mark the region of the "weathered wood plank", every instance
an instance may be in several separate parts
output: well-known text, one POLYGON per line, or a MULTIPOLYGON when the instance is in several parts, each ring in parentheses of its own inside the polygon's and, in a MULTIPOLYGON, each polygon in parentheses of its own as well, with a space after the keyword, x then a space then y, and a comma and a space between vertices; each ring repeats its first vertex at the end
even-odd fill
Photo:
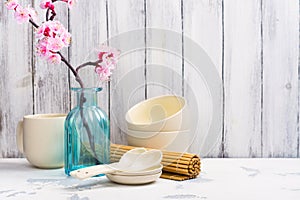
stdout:
POLYGON ((111 123, 111 134, 112 142, 127 144, 126 137, 124 133, 126 128, 125 123, 125 114, 128 109, 135 104, 145 98, 145 78, 144 74, 145 54, 144 32, 145 22, 145 9, 144 0, 125 0, 121 1, 115 0, 107 1, 108 5, 108 17, 109 37, 113 37, 115 38, 110 40, 110 45, 120 49, 122 54, 117 67, 111 81, 110 115, 111 123), (136 46, 136 49, 129 48, 130 45, 136 46), (136 30, 128 34, 125 32, 136 30))
MULTIPOLYGON (((196 43, 208 54, 218 71, 220 76, 219 79, 221 82, 222 68, 222 0, 214 1, 201 1, 193 0, 191 1, 183 1, 183 31, 184 35, 191 39, 196 43)), ((216 138, 212 141, 208 140, 206 136, 208 133, 207 129, 212 110, 207 110, 211 101, 205 83, 205 79, 209 77, 202 77, 197 71, 198 66, 191 66, 196 63, 188 63, 185 59, 184 68, 185 97, 190 100, 195 99, 196 101, 192 107, 196 108, 198 103, 198 109, 200 121, 198 125, 200 130, 195 136, 193 144, 191 147, 192 152, 200 153, 201 156, 213 157, 222 156, 221 141, 222 143, 221 131, 219 134, 219 138, 216 138)))
MULTIPOLYGON (((188 99, 197 98, 199 106, 200 118, 204 119, 203 125, 208 122, 205 106, 209 100, 205 92, 204 77, 199 76, 198 72, 188 62, 184 62, 184 67, 181 72, 182 60, 170 53, 155 50, 145 51, 145 42, 150 43, 155 39, 145 33, 144 26, 165 29, 181 32, 181 14, 183 18, 183 32, 205 50, 217 68, 225 83, 224 148, 226 157, 295 157, 300 154, 298 125, 299 103, 298 61, 299 57, 299 1, 261 0, 232 1, 219 0, 215 1, 203 0, 177 1, 131 0, 122 1, 111 0, 78 1, 76 6, 70 12, 70 25, 73 36, 70 58, 72 64, 77 64, 93 58, 92 49, 106 39, 107 33, 111 37, 138 29, 127 41, 115 41, 113 45, 124 51, 110 86, 106 85, 99 96, 99 105, 106 111, 110 110, 112 134, 112 141, 126 144, 124 116, 128 108, 145 98, 171 92, 184 95, 188 99), (128 44, 140 43, 140 49, 130 52, 126 52, 128 44), (174 70, 178 76, 184 76, 183 82, 165 73, 174 70), (222 32, 224 28, 224 70, 222 66, 222 32), (157 82, 165 85, 168 89, 158 86, 157 82), (152 65, 145 68, 145 62, 152 65), (161 68, 164 64, 167 68, 161 68)), ((68 71, 65 65, 50 65, 35 56, 32 60, 32 30, 28 24, 19 25, 14 21, 12 12, 8 13, 2 3, 0 9, 0 61, 1 65, 0 84, 0 157, 19 157, 15 140, 15 127, 24 114, 52 112, 69 112, 69 82, 68 71)), ((68 27, 67 6, 61 2, 57 4, 58 18, 68 27)), ((95 86, 97 82, 90 68, 82 73, 87 86, 95 86)), ((221 139, 206 157, 223 156, 221 139)), ((191 148, 191 152, 201 152, 201 138, 198 134, 191 148)), ((38 11, 40 1, 32 0, 38 11)), ((71 75, 71 87, 76 85, 71 75)), ((21 0, 20 3, 25 5, 29 1, 21 0)), ((67 49, 63 52, 67 56, 67 49)), ((168 41, 162 38, 162 42, 168 41)), ((176 45, 182 41, 176 41, 176 45)))
MULTIPOLYGON (((69 89, 68 70, 64 63, 57 65, 48 64, 47 62, 36 56, 34 63, 34 113, 67 113, 69 110, 69 89)), ((62 23, 67 29, 68 25, 68 12, 66 3, 57 2, 55 4, 57 15, 56 19, 62 22, 62 23)), ((36 9, 39 13, 40 21, 44 21, 45 16, 39 7, 40 1, 38 0, 34 0, 34 4, 36 9)), ((67 57, 67 49, 65 49, 61 52, 67 57)), ((34 40, 34 46, 36 43, 34 40)))
MULTIPOLYGON (((182 45, 182 41, 179 36, 180 40, 175 41, 169 38, 168 31, 158 37, 151 34, 151 32, 146 32, 146 46, 151 47, 153 43, 161 42, 161 49, 147 48, 146 60, 147 68, 146 74, 147 86, 147 98, 167 94, 171 94, 182 95, 182 57, 181 53, 182 45), (179 56, 171 53, 165 50, 178 49, 179 56)), ((168 0, 164 1, 148 0, 146 2, 146 27, 151 28, 164 29, 176 32, 180 35, 182 31, 181 14, 181 0, 168 0)))
MULTIPOLYGON (((106 0, 99 0, 95 1, 78 1, 72 10, 70 10, 70 24, 72 36, 72 42, 69 55, 70 61, 72 65, 77 66, 85 62, 89 61, 93 61, 97 60, 97 48, 99 48, 102 43, 106 41, 107 37, 106 3, 106 0)), ((98 106, 102 109, 108 114, 108 106, 109 93, 108 89, 107 84, 102 84, 97 76, 94 71, 94 66, 89 66, 80 71, 80 75, 84 83, 84 87, 103 87, 103 89, 98 95, 98 106)), ((79 87, 78 83, 75 80, 73 75, 71 73, 70 79, 71 83, 71 87, 79 87)), ((72 99, 72 108, 75 106, 76 102, 74 96, 72 99)), ((74 95, 72 92, 72 97, 74 95)))
POLYGON ((225 93, 225 113, 224 117, 225 121, 225 157, 261 157, 261 66, 261 17, 260 0, 247 0, 243 1, 235 0, 231 1, 224 1, 224 71, 225 93))
MULTIPOLYGON (((31 46, 32 30, 29 24, 18 24, 13 16, 13 11, 8 11, 1 1, 0 22, 0 72, 1 70, 0 79, 0 158, 5 157, 20 157, 21 155, 17 149, 15 136, 16 134, 16 127, 19 120, 21 120, 24 115, 28 114, 32 114, 33 110, 32 95, 32 66, 31 53, 32 51, 31 46)), ((18 2, 24 6, 29 2, 23 0, 18 2)))
POLYGON ((263 80, 264 78, 263 99, 263 157, 297 157, 297 150, 299 133, 297 133, 298 121, 297 117, 298 113, 298 94, 299 96, 298 81, 299 39, 299 1, 295 0, 288 1, 272 0, 263 0, 263 63, 263 80))

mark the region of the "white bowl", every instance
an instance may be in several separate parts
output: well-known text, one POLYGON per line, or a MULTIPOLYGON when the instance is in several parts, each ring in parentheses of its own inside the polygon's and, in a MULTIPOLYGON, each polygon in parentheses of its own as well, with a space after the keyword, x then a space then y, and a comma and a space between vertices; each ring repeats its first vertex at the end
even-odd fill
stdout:
POLYGON ((147 175, 135 176, 128 176, 120 175, 106 174, 107 178, 112 181, 117 183, 124 184, 134 185, 139 184, 143 184, 150 183, 155 181, 161 176, 162 172, 159 172, 159 173, 147 175))
POLYGON ((191 134, 190 130, 179 131, 159 132, 148 132, 131 130, 127 130, 127 138, 128 144, 132 146, 143 147, 172 151, 184 152, 189 150, 188 149, 190 144, 190 140, 191 134))
POLYGON ((170 131, 185 130, 190 129, 190 125, 189 112, 186 103, 186 101, 183 97, 171 95, 167 95, 165 96, 160 96, 148 99, 137 104, 128 110, 125 116, 126 121, 128 129, 140 131, 165 131, 170 131))

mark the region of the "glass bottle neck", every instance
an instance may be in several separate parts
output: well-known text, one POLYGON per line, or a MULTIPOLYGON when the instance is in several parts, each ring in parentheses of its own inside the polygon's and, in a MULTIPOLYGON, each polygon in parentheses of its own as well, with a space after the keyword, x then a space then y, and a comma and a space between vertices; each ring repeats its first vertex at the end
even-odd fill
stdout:
POLYGON ((97 92, 101 91, 103 89, 101 88, 72 88, 73 92, 74 90, 76 94, 77 104, 77 106, 81 107, 96 106, 97 106, 97 92))

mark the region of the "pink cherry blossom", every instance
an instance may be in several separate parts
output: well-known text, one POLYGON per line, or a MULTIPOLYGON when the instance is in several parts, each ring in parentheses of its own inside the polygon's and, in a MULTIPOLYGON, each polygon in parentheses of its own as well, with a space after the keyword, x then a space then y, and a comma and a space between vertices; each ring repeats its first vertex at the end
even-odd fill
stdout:
POLYGON ((49 7, 50 10, 54 10, 54 5, 51 0, 44 0, 40 3, 40 7, 43 9, 48 9, 49 7))
POLYGON ((21 7, 22 6, 17 6, 15 10, 14 16, 18 23, 21 23, 28 22, 30 18, 28 10, 21 7))
POLYGON ((95 67, 95 71, 99 76, 100 80, 104 81, 107 80, 108 80, 112 73, 112 70, 114 70, 117 63, 117 60, 120 53, 117 49, 103 45, 102 45, 99 50, 98 57, 99 61, 101 61, 98 66, 95 67))
POLYGON ((65 32, 61 34, 61 40, 64 44, 65 46, 69 46, 71 41, 71 34, 69 32, 65 31, 65 32))
POLYGON ((65 45, 61 39, 57 37, 53 38, 54 37, 49 37, 48 40, 48 44, 47 46, 49 50, 53 52, 57 52, 61 50, 65 45))
POLYGON ((99 60, 103 60, 103 57, 106 53, 106 56, 109 55, 112 57, 116 57, 119 56, 120 53, 119 50, 116 49, 105 45, 101 45, 103 46, 100 46, 98 55, 99 60))
POLYGON ((59 52, 62 48, 67 47, 69 46, 71 39, 71 35, 64 27, 59 21, 47 21, 43 23, 37 28, 35 36, 38 41, 37 45, 37 49, 38 55, 47 60, 48 62, 53 63, 59 63, 61 62, 61 58, 57 52, 59 52))
POLYGON ((37 46, 36 44, 37 52, 38 56, 39 56, 46 59, 50 54, 50 52, 47 46, 48 44, 48 40, 47 38, 43 38, 43 39, 38 41, 37 46))
POLYGON ((95 67, 95 73, 98 74, 100 80, 103 81, 108 81, 110 76, 111 76, 112 73, 109 67, 99 65, 95 67))
POLYGON ((102 45, 104 46, 101 46, 98 54, 98 59, 102 61, 105 65, 105 66, 109 66, 113 68, 117 63, 117 59, 120 53, 119 50, 116 49, 111 47, 106 46, 102 45))
POLYGON ((19 6, 18 2, 15 0, 9 0, 5 3, 8 10, 11 10, 16 9, 17 6, 19 6))
POLYGON ((61 56, 59 54, 53 53, 52 55, 51 53, 47 59, 48 62, 52 64, 60 64, 61 62, 61 56))
POLYGON ((48 39, 48 46, 49 50, 55 52, 59 51, 64 47, 70 46, 69 45, 71 40, 71 35, 63 26, 59 21, 46 21, 37 29, 36 34, 36 39, 40 40, 41 39, 47 37, 48 39))
POLYGON ((117 60, 116 55, 115 55, 112 53, 104 53, 102 57, 102 63, 103 63, 107 66, 108 66, 113 69, 114 69, 116 64, 117 64, 117 60))

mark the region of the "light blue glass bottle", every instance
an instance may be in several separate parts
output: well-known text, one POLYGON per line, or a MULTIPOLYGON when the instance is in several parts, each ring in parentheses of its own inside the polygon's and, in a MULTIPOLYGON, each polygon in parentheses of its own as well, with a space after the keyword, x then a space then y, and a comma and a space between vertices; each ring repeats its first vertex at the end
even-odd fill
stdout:
POLYGON ((66 119, 65 124, 65 150, 65 173, 69 176, 71 171, 85 167, 100 164, 105 164, 109 163, 110 149, 110 136, 109 121, 105 112, 97 106, 97 92, 101 92, 102 88, 71 88, 76 93, 77 101, 76 107, 71 110, 66 119))

